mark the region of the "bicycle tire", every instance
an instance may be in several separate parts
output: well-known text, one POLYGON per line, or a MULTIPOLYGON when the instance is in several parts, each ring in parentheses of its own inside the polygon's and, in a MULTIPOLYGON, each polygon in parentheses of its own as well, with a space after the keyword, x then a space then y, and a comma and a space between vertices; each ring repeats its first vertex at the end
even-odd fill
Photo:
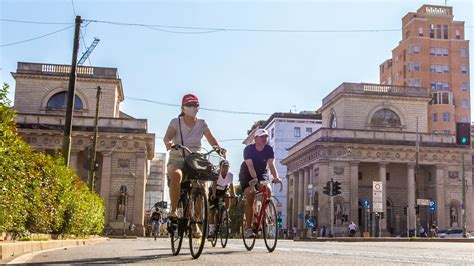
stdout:
POLYGON ((208 207, 208 203, 203 188, 194 188, 192 191, 192 196, 189 202, 190 206, 191 206, 189 214, 190 214, 190 224, 188 233, 190 246, 190 251, 193 258, 196 259, 201 255, 206 239, 207 231, 208 207), (197 226, 201 232, 201 237, 197 238, 193 238, 193 227, 197 226), (201 212, 201 217, 196 217, 195 213, 199 207, 201 212), (199 199, 201 202, 201 206, 197 203, 199 199))
MULTIPOLYGON (((182 213, 178 212, 178 219, 176 227, 170 234, 172 253, 173 256, 177 256, 180 252, 182 245, 183 237, 185 229, 186 223, 184 219, 184 213, 182 213)), ((184 210, 183 212, 185 212, 183 204, 183 200, 181 198, 178 203, 178 210, 184 210)))
POLYGON ((218 222, 214 225, 216 226, 214 229, 214 235, 211 240, 211 243, 212 247, 215 247, 217 243, 218 235, 220 228, 220 222, 219 213, 218 211, 216 215, 218 216, 217 219, 214 220, 218 222))
POLYGON ((222 248, 225 248, 227 244, 228 240, 229 232, 229 221, 228 212, 226 208, 223 208, 221 214, 219 224, 220 222, 219 230, 220 240, 222 248))
POLYGON ((244 244, 245 248, 249 251, 251 251, 255 245, 256 237, 247 238, 245 237, 246 219, 245 212, 243 215, 241 230, 242 237, 244 244))
POLYGON ((273 252, 276 247, 278 238, 279 226, 277 222, 277 217, 276 208, 272 200, 268 200, 266 204, 264 216, 262 220, 262 231, 265 244, 269 252, 273 252))

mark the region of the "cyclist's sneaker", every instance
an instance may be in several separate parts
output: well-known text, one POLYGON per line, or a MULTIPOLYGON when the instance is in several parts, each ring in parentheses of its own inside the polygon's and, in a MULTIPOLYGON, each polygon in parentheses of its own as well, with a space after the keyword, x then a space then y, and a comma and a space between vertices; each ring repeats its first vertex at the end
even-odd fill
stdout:
POLYGON ((246 229, 244 234, 245 236, 245 238, 250 238, 255 237, 255 235, 253 231, 253 229, 249 228, 247 229, 246 229))

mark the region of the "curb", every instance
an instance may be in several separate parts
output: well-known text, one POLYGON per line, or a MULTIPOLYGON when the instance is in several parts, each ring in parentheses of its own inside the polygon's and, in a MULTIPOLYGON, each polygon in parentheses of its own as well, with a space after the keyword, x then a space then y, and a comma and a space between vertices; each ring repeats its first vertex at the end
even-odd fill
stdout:
POLYGON ((7 243, 0 243, 0 263, 6 263, 22 255, 33 252, 66 247, 72 247, 89 245, 98 243, 109 240, 106 238, 101 237, 99 238, 84 239, 74 240, 58 240, 36 241, 19 241, 7 243))
POLYGON ((455 238, 392 238, 384 237, 380 238, 374 237, 365 238, 361 237, 336 237, 332 238, 297 238, 292 241, 299 242, 444 242, 467 243, 474 243, 474 239, 470 238, 464 239, 466 238, 453 239, 455 238))

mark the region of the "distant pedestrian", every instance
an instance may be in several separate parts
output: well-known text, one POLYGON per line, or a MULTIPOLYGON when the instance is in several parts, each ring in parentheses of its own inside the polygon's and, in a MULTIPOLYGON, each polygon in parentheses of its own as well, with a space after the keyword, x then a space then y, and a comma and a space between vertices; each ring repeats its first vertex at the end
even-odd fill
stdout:
POLYGON ((354 222, 352 220, 351 222, 348 227, 349 227, 349 229, 350 237, 354 237, 354 236, 356 232, 356 226, 354 222))
POLYGON ((327 234, 326 230, 326 226, 324 224, 321 229, 321 234, 320 232, 321 237, 326 237, 326 232, 327 234))
POLYGON ((425 230, 423 226, 420 226, 419 233, 420 233, 420 237, 427 237, 427 235, 425 230))

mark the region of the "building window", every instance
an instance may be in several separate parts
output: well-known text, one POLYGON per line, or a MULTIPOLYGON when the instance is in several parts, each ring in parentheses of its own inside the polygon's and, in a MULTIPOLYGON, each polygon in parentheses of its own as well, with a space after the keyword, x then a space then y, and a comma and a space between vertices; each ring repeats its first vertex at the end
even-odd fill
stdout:
POLYGON ((445 112, 442 113, 443 118, 443 122, 450 122, 451 118, 450 115, 452 114, 445 112))
POLYGON ((410 45, 408 50, 409 52, 409 54, 419 54, 420 52, 420 46, 418 45, 410 45))
POLYGON ((386 173, 386 181, 390 181, 390 173, 386 173))
POLYGON ((449 130, 443 130, 443 134, 447 135, 451 134, 451 131, 449 130))
POLYGON ((461 65, 461 74, 468 74, 468 66, 466 65, 461 65))
POLYGON ((379 111, 375 112, 371 119, 371 124, 377 126, 401 126, 401 124, 400 119, 396 113, 389 109, 384 108, 386 109, 377 110, 379 111))
POLYGON ((460 51, 460 56, 463 57, 468 57, 468 49, 466 48, 461 48, 460 51))
POLYGON ((432 99, 431 103, 432 105, 445 104, 453 105, 454 101, 453 102, 453 97, 451 92, 441 91, 437 92, 433 92, 432 95, 432 99))
POLYGON ((448 39, 448 27, 447 25, 443 25, 443 35, 444 39, 448 39))
POLYGON ((469 89, 469 87, 468 82, 461 82, 461 90, 464 91, 468 91, 469 89))
POLYGON ((335 114, 333 113, 331 113, 330 120, 330 122, 329 127, 332 128, 337 128, 337 119, 335 114))
POLYGON ((271 131, 271 139, 275 138, 274 137, 274 128, 272 128, 271 131))
POLYGON ((362 172, 358 172, 358 180, 362 180, 363 178, 363 173, 362 172))
POLYGON ((469 117, 465 117, 465 116, 461 118, 461 122, 466 123, 470 122, 469 121, 469 117))
POLYGON ((433 113, 433 122, 437 122, 438 120, 438 113, 433 113))
POLYGON ((301 137, 301 132, 300 127, 295 127, 294 130, 294 137, 301 137))
POLYGON ((430 34, 430 38, 434 38, 434 25, 432 24, 431 23, 429 32, 430 34))
POLYGON ((459 39, 460 39, 460 31, 458 30, 457 29, 455 33, 456 37, 454 38, 459 39))
POLYGON ((447 82, 436 81, 432 81, 431 84, 431 89, 434 91, 448 91, 449 89, 449 83, 447 82))
POLYGON ((421 80, 419 79, 409 79, 408 82, 408 86, 417 87, 421 87, 421 80))
POLYGON ((449 69, 448 65, 431 65, 430 68, 430 72, 433 73, 443 74, 447 74, 449 73, 449 69))
MULTIPOLYGON (((55 94, 48 100, 46 108, 57 109, 65 109, 67 106, 67 97, 68 93, 64 91, 55 94)), ((75 97, 74 104, 74 109, 77 110, 82 110, 83 108, 83 104, 81 99, 76 95, 75 97)))
POLYGON ((312 132, 312 128, 306 128, 306 134, 307 136, 311 134, 312 132))
POLYGON ((408 66, 409 73, 410 72, 419 72, 421 68, 421 66, 420 62, 410 62, 408 66))
POLYGON ((465 99, 462 99, 461 103, 461 107, 464 108, 469 108, 469 100, 465 99))
POLYGON ((439 56, 448 56, 448 50, 447 48, 435 47, 431 47, 430 50, 430 55, 439 56))
POLYGON ((421 27, 420 26, 418 31, 419 33, 419 37, 423 37, 423 28, 421 27))
POLYGON ((436 26, 436 38, 441 39, 441 26, 442 25, 438 24, 436 26))

